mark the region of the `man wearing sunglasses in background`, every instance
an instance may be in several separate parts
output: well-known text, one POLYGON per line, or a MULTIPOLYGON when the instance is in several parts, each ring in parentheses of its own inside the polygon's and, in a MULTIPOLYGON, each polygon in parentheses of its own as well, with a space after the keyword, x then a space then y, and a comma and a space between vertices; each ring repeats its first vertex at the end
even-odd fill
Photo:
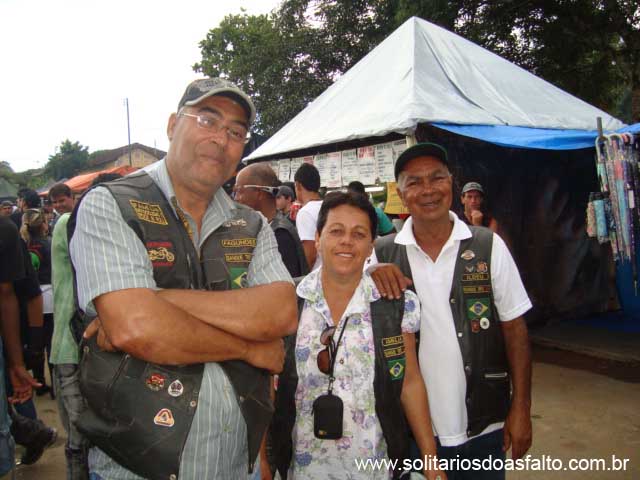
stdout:
POLYGON ((276 197, 279 193, 279 181, 271 166, 266 163, 256 163, 243 168, 237 175, 234 190, 234 197, 236 201, 262 213, 266 218, 274 232, 280 254, 285 265, 292 277, 299 277, 307 274, 309 270, 303 248, 295 227, 276 207, 276 197))
POLYGON ((297 329, 295 295, 290 277, 281 260, 271 227, 255 211, 233 202, 220 187, 235 173, 256 111, 249 97, 232 83, 222 79, 200 79, 189 84, 166 128, 171 143, 166 158, 142 171, 91 190, 80 203, 70 249, 77 277, 79 306, 89 318, 99 316, 86 329, 80 371, 88 407, 77 425, 96 446, 88 455, 92 479, 179 478, 243 478, 251 471, 272 412, 269 394, 269 373, 281 370, 284 353, 281 338, 297 329))

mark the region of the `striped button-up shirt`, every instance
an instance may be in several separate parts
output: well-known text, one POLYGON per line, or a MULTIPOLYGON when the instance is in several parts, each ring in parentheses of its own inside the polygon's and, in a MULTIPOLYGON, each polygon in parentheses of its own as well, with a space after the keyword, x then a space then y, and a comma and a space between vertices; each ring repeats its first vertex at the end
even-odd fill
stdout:
MULTIPOLYGON (((144 246, 132 229, 125 223, 115 200, 106 188, 97 187, 85 197, 78 212, 76 229, 69 247, 77 276, 79 304, 89 316, 97 315, 92 300, 103 294, 123 289, 136 288, 156 289, 152 265, 144 246)), ((246 426, 229 380, 218 363, 206 363, 196 413, 181 458, 180 479, 214 479, 242 478, 247 476, 248 447, 246 426)), ((256 248, 247 273, 249 287, 280 281, 292 281, 282 262, 273 233, 263 216, 263 225, 258 235, 256 248)), ((199 250, 209 235, 234 216, 235 204, 221 188, 215 194, 204 215, 200 232, 195 222, 187 213, 183 215, 191 227, 193 244, 199 250)), ((137 480, 141 478, 122 467, 97 448, 92 448, 89 455, 90 470, 107 480, 137 480)), ((164 159, 145 169, 169 201, 179 207, 164 159)))

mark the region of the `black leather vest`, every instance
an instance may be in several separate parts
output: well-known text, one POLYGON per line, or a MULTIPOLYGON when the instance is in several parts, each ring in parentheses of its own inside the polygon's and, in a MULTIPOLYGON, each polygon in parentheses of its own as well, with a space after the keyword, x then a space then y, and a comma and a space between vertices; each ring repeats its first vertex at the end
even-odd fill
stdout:
MULTIPOLYGON (((457 256, 451 291, 449 299, 464 367, 467 382, 466 403, 468 417, 467 436, 479 435, 488 425, 505 420, 510 405, 510 380, 508 364, 499 316, 494 304, 491 282, 491 255, 494 232, 484 227, 469 226, 473 237, 461 241, 457 256)), ((394 243, 395 235, 380 238, 376 242, 376 254, 380 263, 395 263, 407 277, 412 278, 411 271, 406 251, 406 246, 394 243)))
MULTIPOLYGON (((404 311, 404 298, 397 300, 380 299, 370 304, 375 349, 374 382, 375 408, 377 417, 380 423, 387 446, 388 459, 397 459, 400 467, 404 458, 409 458, 409 432, 401 400, 405 363, 405 351, 401 328, 401 324, 404 311)), ((286 480, 287 474, 293 455, 292 433, 296 417, 295 395, 298 381, 295 353, 297 334, 285 338, 286 352, 284 370, 279 377, 275 403, 276 407, 271 428, 273 443, 273 454, 276 466, 282 478, 286 480)), ((304 299, 298 298, 299 317, 304 305, 304 299)), ((398 478, 402 472, 396 471, 393 478, 398 478)))
MULTIPOLYGON (((80 385, 89 407, 79 420, 78 427, 91 441, 119 463, 136 474, 152 479, 176 479, 179 474, 180 458, 197 406, 204 364, 177 366, 159 365, 137 359, 121 352, 105 352, 98 349, 94 339, 84 345, 80 368, 80 385)), ((198 253, 185 227, 153 180, 144 171, 134 175, 102 185, 114 196, 125 221, 144 244, 152 264, 155 282, 162 288, 225 290, 245 287, 248 268, 262 223, 260 216, 250 209, 236 203, 235 216, 209 235, 198 253)), ((271 419, 273 407, 269 394, 269 374, 241 361, 219 362, 231 383, 247 426, 248 442, 248 469, 250 473, 258 453, 262 437, 271 419)))
POLYGON ((270 224, 271 228, 275 232, 280 229, 286 230, 293 239, 296 246, 296 255, 298 259, 298 263, 300 274, 300 276, 304 276, 309 273, 309 269, 301 242, 296 228, 290 220, 281 213, 277 212, 270 224))

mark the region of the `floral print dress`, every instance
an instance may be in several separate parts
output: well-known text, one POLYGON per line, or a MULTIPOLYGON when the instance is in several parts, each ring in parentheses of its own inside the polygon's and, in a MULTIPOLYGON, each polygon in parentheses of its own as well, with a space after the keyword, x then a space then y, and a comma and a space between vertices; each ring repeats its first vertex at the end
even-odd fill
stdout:
MULTIPOLYGON (((299 323, 295 350, 297 369, 299 379, 295 396, 297 414, 293 431, 293 456, 288 478, 303 479, 390 479, 390 471, 357 470, 355 459, 382 459, 387 457, 387 448, 382 429, 375 412, 375 400, 373 387, 375 355, 371 316, 369 304, 379 299, 380 295, 368 273, 364 273, 361 281, 337 326, 334 336, 336 341, 347 317, 349 318, 338 351, 335 365, 333 393, 341 398, 344 404, 343 423, 343 437, 338 440, 321 440, 314 436, 312 406, 317 397, 327 393, 330 377, 317 369, 317 354, 325 348, 320 342, 321 332, 329 325, 334 325, 329 308, 324 298, 321 282, 321 268, 309 274, 297 287, 297 294, 306 300, 299 323)), ((419 329, 420 321, 419 303, 415 293, 408 291, 405 295, 405 305, 402 327, 403 333, 414 333, 419 329)))

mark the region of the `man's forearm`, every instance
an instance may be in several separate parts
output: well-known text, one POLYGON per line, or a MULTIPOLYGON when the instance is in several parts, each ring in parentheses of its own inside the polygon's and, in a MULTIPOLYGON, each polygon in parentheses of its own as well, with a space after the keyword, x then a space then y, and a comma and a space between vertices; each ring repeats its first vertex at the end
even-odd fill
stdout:
POLYGON ((154 292, 144 289, 132 289, 113 293, 128 292, 130 298, 117 297, 107 294, 97 298, 95 302, 105 333, 115 348, 126 352, 138 358, 160 364, 187 364, 238 359, 245 359, 249 348, 249 342, 211 326, 156 296, 154 292))
POLYGON ((1 332, 5 351, 7 352, 8 362, 10 366, 23 365, 24 363, 22 352, 22 345, 19 326, 19 305, 11 284, 3 284, 0 288, 0 318, 1 332))
POLYGON ((294 287, 285 281, 276 283, 236 290, 210 292, 206 291, 170 289, 157 292, 158 296, 206 323, 240 338, 257 341, 266 341, 281 338, 294 332, 297 326, 297 305, 294 287))
POLYGON ((26 305, 27 311, 27 322, 30 327, 43 327, 44 323, 43 302, 43 298, 42 293, 28 300, 26 305))
POLYGON ((526 323, 523 317, 519 317, 511 321, 501 323, 512 380, 513 388, 513 394, 512 405, 519 406, 530 408, 531 402, 531 352, 526 323))
POLYGON ((302 241, 304 253, 306 258, 309 269, 313 269, 315 264, 317 255, 317 251, 315 246, 315 242, 311 240, 302 241))

